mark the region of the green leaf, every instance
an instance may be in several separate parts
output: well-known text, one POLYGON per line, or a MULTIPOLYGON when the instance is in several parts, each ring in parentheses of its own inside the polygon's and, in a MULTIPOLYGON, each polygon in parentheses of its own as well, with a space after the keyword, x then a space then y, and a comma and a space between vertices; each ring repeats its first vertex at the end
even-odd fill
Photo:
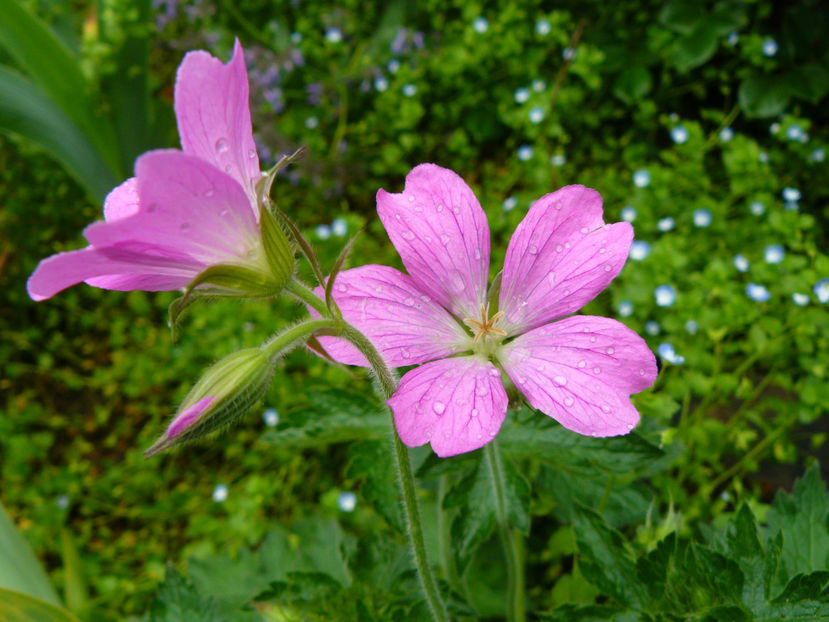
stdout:
POLYGON ((210 596, 203 596, 172 566, 168 564, 165 580, 150 608, 149 615, 150 622, 226 622, 219 613, 216 601, 210 596))
POLYGON ((63 554, 64 590, 65 599, 68 609, 77 614, 86 617, 89 606, 89 593, 81 558, 71 533, 68 529, 64 528, 61 532, 63 554))
POLYGON ((792 95, 817 104, 829 90, 829 68, 824 65, 817 63, 808 63, 792 68, 787 74, 787 85, 792 95))
POLYGON ((266 588, 272 579, 265 575, 263 566, 258 556, 242 549, 235 559, 223 555, 213 556, 203 559, 189 559, 187 566, 189 578, 200 594, 209 594, 217 600, 221 609, 237 610, 249 602, 260 592, 266 588))
POLYGON ((629 105, 633 104, 646 95, 652 89, 652 81, 650 73, 645 66, 633 66, 622 71, 616 80, 613 87, 613 92, 620 100, 629 105))
POLYGON ((756 75, 746 79, 740 84, 738 92, 738 99, 741 106, 749 117, 770 117, 780 114, 785 108, 790 98, 790 90, 785 80, 774 76, 756 75))
POLYGON ((659 22, 677 32, 684 33, 688 33, 695 29, 705 16, 703 4, 692 0, 672 0, 664 4, 659 14, 659 22))
POLYGON ((20 534, 12 523, 3 506, 0 503, 0 587, 17 592, 30 595, 42 601, 57 606, 61 605, 60 599, 51 584, 28 543, 20 534))
POLYGON ((42 90, 80 129, 89 141, 93 143, 116 178, 123 178, 114 131, 107 120, 94 115, 94 101, 90 95, 91 87, 83 75, 78 61, 71 52, 51 30, 45 22, 25 9, 17 0, 0 0, 0 44, 16 62, 34 81, 42 90))
POLYGON ((573 524, 579 556, 579 567, 584 577, 606 594, 622 605, 641 607, 645 600, 646 591, 643 585, 636 581, 636 566, 625 547, 624 541, 621 535, 607 525, 599 514, 583 505, 575 507, 573 524))
POLYGON ((270 430, 263 435, 264 441, 278 447, 321 447, 328 444, 355 440, 387 438, 391 423, 390 416, 386 409, 364 395, 351 393, 335 389, 309 390, 310 405, 304 409, 285 413, 276 430, 270 430))
POLYGON ((30 595, 11 590, 0 588, 0 618, 5 622, 79 622, 78 618, 68 611, 30 595))
POLYGON ((639 612, 619 607, 597 606, 593 605, 584 607, 568 604, 556 608, 552 613, 540 614, 537 618, 544 622, 641 622, 642 618, 639 612))
POLYGON ((372 505, 377 512, 395 529, 404 534, 406 530, 405 520, 400 503, 400 490, 395 473, 395 464, 390 445, 390 439, 362 441, 351 445, 348 451, 350 460, 346 473, 347 478, 362 480, 361 493, 372 505))
POLYGON ((101 203, 109 191, 118 184, 118 178, 104 160, 95 146, 63 111, 43 94, 41 90, 24 77, 7 68, 0 66, 0 92, 4 93, 0 101, 0 130, 15 133, 47 150, 97 202, 101 203))
POLYGON ((678 38, 676 42, 676 47, 673 59, 674 63, 682 73, 707 62, 713 56, 717 49, 719 41, 716 31, 710 28, 707 21, 702 21, 697 27, 690 32, 678 38))
POLYGON ((815 462, 802 479, 798 480, 791 495, 784 492, 778 494, 767 514, 767 520, 773 533, 778 530, 783 536, 783 548, 781 562, 787 578, 803 573, 809 573, 829 568, 829 493, 820 477, 819 465, 815 462))

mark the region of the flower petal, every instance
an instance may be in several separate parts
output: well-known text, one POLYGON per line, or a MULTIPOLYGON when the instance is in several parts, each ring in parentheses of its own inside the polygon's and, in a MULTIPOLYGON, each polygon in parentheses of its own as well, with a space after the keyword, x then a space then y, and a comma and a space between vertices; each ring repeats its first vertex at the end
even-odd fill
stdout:
POLYGON ((107 222, 115 221, 136 214, 139 210, 139 200, 137 179, 133 177, 128 179, 110 192, 105 199, 104 204, 104 217, 107 222))
POLYGON ((381 189, 377 194, 377 209, 380 218, 405 267, 419 288, 459 317, 479 317, 481 304, 485 303, 490 254, 489 228, 485 214, 471 189, 456 173, 432 164, 420 164, 407 175, 404 191, 398 194, 389 193, 381 189))
POLYGON ((203 266, 232 261, 246 263, 250 261, 248 254, 261 244, 258 227, 243 190, 234 179, 203 160, 176 150, 149 151, 135 162, 139 201, 139 211, 131 216, 112 221, 93 223, 83 233, 95 248, 118 245, 118 252, 127 251, 152 255, 159 249, 164 249, 166 254, 191 257, 193 262, 203 266))
MULTIPOLYGON (((207 161, 236 179, 248 195, 250 207, 257 204, 253 185, 260 175, 259 162, 252 134, 249 104, 249 86, 243 51, 240 42, 236 40, 232 59, 226 64, 204 51, 194 51, 186 54, 177 72, 174 97, 177 122, 183 150, 207 161)), ((258 219, 258 212, 253 216, 258 219)))
MULTIPOLYGON (((378 349, 388 364, 393 367, 407 366, 453 355, 471 346, 471 339, 447 311, 420 290, 411 277, 391 267, 376 265, 367 265, 341 272, 337 277, 333 289, 334 298, 345 319, 368 337, 378 349)), ((350 343, 342 339, 322 336, 319 341, 332 357, 345 364, 368 366, 364 356, 350 343)), ((317 294, 322 294, 321 288, 317 288, 317 294)))
POLYGON ((500 371, 491 362, 475 357, 468 356, 434 361, 413 369, 404 375, 393 397, 387 402, 393 411, 396 428, 403 442, 411 448, 429 442, 439 457, 446 457, 474 450, 490 442, 500 429, 505 417, 508 399, 500 377, 500 371))
POLYGON ((92 247, 78 250, 56 254, 41 261, 27 281, 27 290, 31 298, 37 301, 44 300, 73 285, 86 281, 97 287, 120 290, 141 289, 148 291, 165 291, 179 288, 188 284, 199 271, 196 267, 179 258, 155 256, 153 264, 149 262, 150 256, 146 254, 138 257, 143 260, 140 264, 133 254, 116 258, 92 247))
POLYGON ((533 330, 520 336, 505 346, 499 359, 507 373, 532 406, 555 419, 565 427, 581 434, 595 436, 610 436, 628 433, 639 422, 639 415, 629 400, 629 395, 646 389, 654 383, 657 373, 655 357, 641 337, 619 322, 608 318, 589 316, 574 316, 533 330))
POLYGON ((602 200, 597 191, 581 186, 567 186, 536 201, 516 230, 508 246, 502 277, 499 310, 506 314, 499 327, 511 334, 517 334, 537 327, 576 311, 598 295, 620 272, 627 258, 633 236, 632 226, 627 222, 605 225, 602 219, 602 200))
POLYGON ((215 400, 217 396, 207 396, 198 401, 183 412, 177 415, 175 419, 169 425, 165 433, 165 438, 170 439, 176 437, 196 421, 199 417, 210 405, 215 400))

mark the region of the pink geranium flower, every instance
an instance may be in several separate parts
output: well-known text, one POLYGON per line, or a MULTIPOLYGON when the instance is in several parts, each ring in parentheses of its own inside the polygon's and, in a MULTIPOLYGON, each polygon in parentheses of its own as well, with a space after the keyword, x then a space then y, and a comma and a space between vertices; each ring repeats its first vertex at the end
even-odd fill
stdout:
MULTIPOLYGON (((424 163, 409 172, 403 193, 377 192, 378 214, 409 275, 386 266, 369 265, 345 271, 335 278, 334 296, 346 320, 368 335, 391 367, 420 365, 406 373, 389 402, 400 438, 411 448, 429 442, 438 456, 450 456, 479 448, 494 439, 505 418, 508 400, 505 382, 513 384, 534 407, 581 435, 609 436, 629 433, 640 419, 628 396, 651 386, 656 376, 656 359, 643 340, 620 322, 607 318, 572 314, 600 293, 623 268, 634 234, 630 223, 604 224, 601 198, 595 190, 571 185, 536 200, 509 243, 497 298, 497 310, 488 306, 490 244, 487 218, 472 191, 455 172, 424 163)), ((320 338, 330 355, 345 364, 367 365, 365 358, 350 344, 334 337, 320 338)))
POLYGON ((80 281, 105 289, 162 291, 183 288, 208 266, 219 264, 238 264, 261 270, 268 270, 258 225, 260 215, 254 184, 260 178, 259 162, 252 134, 248 98, 249 86, 242 48, 237 40, 232 59, 227 65, 203 51, 188 52, 179 68, 175 88, 175 112, 183 150, 159 150, 146 153, 136 160, 135 175, 110 192, 104 203, 104 222, 95 222, 83 231, 90 245, 80 250, 60 253, 41 261, 26 285, 31 298, 41 301, 80 281))

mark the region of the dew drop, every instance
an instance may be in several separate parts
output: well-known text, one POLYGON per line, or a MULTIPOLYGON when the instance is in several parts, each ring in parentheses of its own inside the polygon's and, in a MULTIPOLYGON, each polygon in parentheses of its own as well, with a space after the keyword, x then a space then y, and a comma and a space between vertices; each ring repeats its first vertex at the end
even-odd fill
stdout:
POLYGON ((462 292, 465 288, 466 284, 462 274, 455 270, 450 273, 450 286, 453 291, 457 293, 462 292))
POLYGON ((459 209, 457 206, 453 206, 452 210, 454 214, 459 214, 459 209))
POLYGON ((574 401, 573 397, 567 396, 564 400, 565 405, 569 407, 573 405, 574 401))
POLYGON ((558 375, 553 378, 556 383, 563 386, 567 384, 567 380, 565 376, 558 375))
POLYGON ((252 148, 248 150, 248 155, 249 159, 253 159, 256 157, 256 153, 255 149, 252 148))
POLYGON ((421 295, 420 298, 421 301, 426 303, 430 302, 431 298, 427 295, 421 295))
POLYGON ((562 252, 563 248, 564 247, 560 244, 558 244, 555 249, 557 253, 558 252, 562 252))
POLYGON ((405 359, 411 358, 410 357, 410 353, 408 349, 404 348, 402 348, 401 351, 401 356, 405 359))
POLYGON ((449 235, 445 233, 444 233, 440 235, 440 239, 442 243, 442 244, 447 245, 450 239, 449 235))
POLYGON ((589 333, 590 331, 590 329, 588 328, 583 328, 583 332, 585 333, 589 333))
POLYGON ((409 307, 410 307, 414 306, 415 302, 414 298, 410 297, 408 297, 404 300, 404 304, 409 307))
POLYGON ((598 367, 594 367, 593 370, 594 374, 600 374, 601 372, 601 368, 597 366, 598 367))
POLYGON ((408 201, 411 203, 414 202, 415 198, 413 195, 409 195, 408 197, 408 201))
POLYGON ((632 430, 634 426, 632 425, 634 424, 628 424, 627 427, 628 430, 632 430))
POLYGON ((555 273, 552 271, 548 273, 547 278, 548 281, 551 286, 555 284, 555 273))
POLYGON ((589 232, 588 231, 587 227, 582 227, 580 231, 580 232, 585 235, 589 232))
POLYGON ((606 248, 603 247, 599 249, 599 254, 605 254, 606 252, 606 248))
POLYGON ((223 217, 227 217, 229 214, 229 210, 225 209, 222 209, 219 213, 220 216, 223 217))
POLYGON ((555 209, 560 210, 562 207, 562 203, 561 201, 557 201, 555 204, 555 209))
POLYGON ((606 353, 610 355, 614 354, 615 350, 614 347, 611 346, 606 349, 606 353))
POLYGON ((444 413, 445 409, 445 404, 439 401, 435 401, 433 404, 433 410, 436 414, 440 415, 444 413))
POLYGON ((568 249, 572 248, 571 247, 571 244, 568 242, 565 243, 565 248, 568 249))
POLYGON ((607 405, 602 405, 602 411, 605 413, 609 413, 611 412, 611 408, 607 405))
POLYGON ((595 343, 597 339, 595 335, 591 335, 590 339, 588 340, 592 343, 595 343))
POLYGON ((226 138, 219 138, 215 144, 215 149, 217 153, 222 153, 227 152, 229 147, 226 138))
POLYGON ((477 417, 478 415, 478 410, 475 408, 473 408, 470 414, 471 414, 472 417, 477 417))
POLYGON ((401 217, 399 213, 395 213, 395 219, 399 221, 400 219, 401 221, 401 217))
POLYGON ((609 264, 605 264, 604 269, 605 272, 607 272, 611 271, 612 268, 611 267, 609 264))
POLYGON ((380 284, 376 286, 375 291, 375 292, 379 294, 380 293, 384 290, 384 286, 381 284, 380 284))
POLYGON ((488 388, 486 384, 477 384, 475 388, 475 393, 480 396, 484 396, 488 394, 488 388))
POLYGON ((586 361, 582 359, 582 360, 579 361, 577 365, 580 368, 584 368, 586 365, 586 361))
POLYGON ((481 434, 477 434, 477 439, 480 439, 478 440, 482 439, 482 435, 481 434))
POLYGON ((214 196, 215 193, 213 189, 211 188, 204 192, 204 197, 209 198, 213 196, 214 196))
POLYGON ((401 234, 404 239, 409 241, 413 240, 415 236, 414 235, 412 231, 406 230, 401 234))
POLYGON ((495 367, 491 367, 488 371, 489 375, 493 377, 499 377, 501 373, 499 369, 495 367))
POLYGON ((528 253, 532 255, 536 255, 538 251, 538 249, 536 245, 530 245, 528 248, 528 253))
POLYGON ((474 257, 476 260, 481 259, 482 256, 481 249, 477 248, 474 251, 474 257))
POLYGON ((230 173, 232 168, 230 164, 226 164, 228 165, 225 165, 224 170, 226 173, 230 173))
POLYGON ((563 294, 565 297, 569 295, 570 294, 570 290, 569 288, 565 288, 563 291, 563 294))
POLYGON ((436 207, 436 211, 440 213, 441 212, 443 211, 444 207, 442 204, 438 204, 436 207))
POLYGON ((645 371, 644 368, 640 368, 639 372, 640 376, 644 376, 645 375, 645 371))
POLYGON ((342 292, 346 292, 348 288, 347 289, 347 285, 343 283, 339 283, 337 286, 337 289, 342 292))

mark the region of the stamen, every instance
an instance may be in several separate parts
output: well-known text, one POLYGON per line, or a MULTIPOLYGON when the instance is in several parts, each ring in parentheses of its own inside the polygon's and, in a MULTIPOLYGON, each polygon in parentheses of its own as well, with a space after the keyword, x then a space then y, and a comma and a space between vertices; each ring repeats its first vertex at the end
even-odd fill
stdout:
POLYGON ((476 332, 472 343, 477 344, 484 336, 493 335, 506 336, 507 333, 501 329, 495 328, 495 324, 502 318, 504 314, 503 310, 498 312, 490 318, 488 318, 488 306, 480 305, 481 317, 480 321, 470 318, 465 318, 462 320, 476 332))

